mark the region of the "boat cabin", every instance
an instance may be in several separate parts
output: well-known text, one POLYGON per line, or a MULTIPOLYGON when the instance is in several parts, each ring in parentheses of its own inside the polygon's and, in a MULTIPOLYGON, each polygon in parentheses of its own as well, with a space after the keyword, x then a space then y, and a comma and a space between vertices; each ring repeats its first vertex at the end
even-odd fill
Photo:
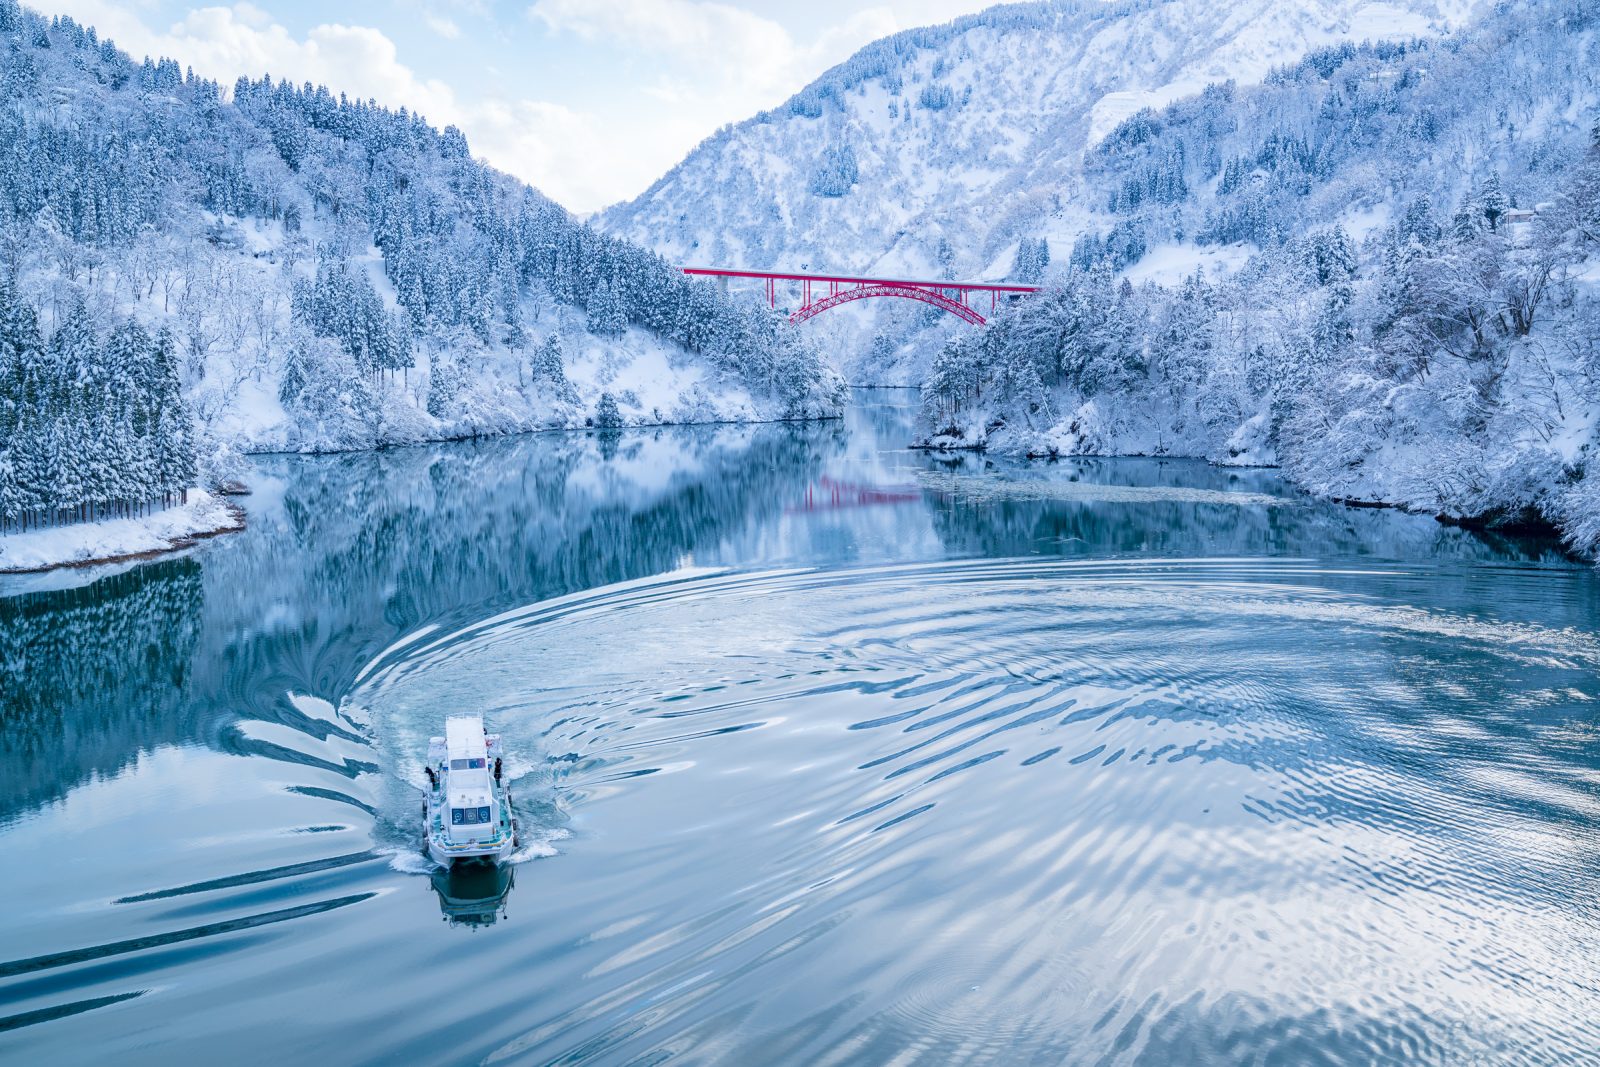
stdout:
POLYGON ((446 761, 442 778, 444 785, 444 811, 441 816, 447 838, 455 844, 493 837, 498 834, 499 812, 491 780, 492 759, 481 719, 474 717, 448 718, 446 725, 446 761))

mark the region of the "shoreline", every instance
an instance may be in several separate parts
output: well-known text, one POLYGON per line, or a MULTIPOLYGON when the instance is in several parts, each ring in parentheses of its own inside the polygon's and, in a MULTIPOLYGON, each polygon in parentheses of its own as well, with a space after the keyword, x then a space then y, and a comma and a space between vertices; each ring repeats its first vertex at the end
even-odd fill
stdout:
MULTIPOLYGON (((1479 515, 1458 515, 1402 501, 1370 500, 1356 497, 1315 493, 1286 479, 1286 483, 1311 499, 1325 501, 1356 510, 1393 510, 1408 514, 1430 515, 1441 525, 1485 535, 1556 542, 1569 558, 1585 562, 1595 562, 1591 558, 1573 550, 1555 523, 1541 514, 1508 516, 1497 511, 1479 515)), ((996 455, 1033 463, 1039 461, 1051 463, 1066 459, 1168 459, 1203 463, 1216 469, 1282 470, 1276 465, 1220 463, 1207 457, 1172 454, 1118 453, 1056 453, 1020 452, 1001 448, 996 455)), ((954 444, 925 439, 907 445, 908 450, 934 455, 987 455, 991 450, 987 442, 954 444)))
POLYGON ((76 524, 20 534, 0 535, 0 576, 30 575, 65 569, 84 569, 115 564, 148 561, 185 550, 202 541, 244 530, 247 523, 245 509, 226 497, 197 490, 201 499, 140 519, 117 519, 99 523, 76 524), (16 566, 9 562, 8 546, 14 552, 17 539, 32 538, 41 542, 50 540, 76 542, 79 548, 98 528, 123 534, 135 541, 125 550, 45 560, 38 549, 16 566), (205 522, 183 527, 160 528, 162 522, 179 518, 182 512, 188 512, 191 519, 205 518, 205 522))
POLYGON ((616 426, 549 426, 490 433, 476 433, 387 442, 368 446, 339 449, 313 450, 268 448, 240 448, 238 454, 248 456, 331 456, 376 453, 398 449, 424 447, 432 445, 497 440, 527 436, 555 434, 620 434, 632 431, 672 429, 691 429, 699 427, 748 427, 844 421, 845 413, 841 410, 840 414, 744 420, 709 420, 693 422, 650 422, 632 423, 616 426))
MULTIPOLYGON (((245 510, 225 497, 247 495, 249 490, 241 486, 205 495, 200 503, 212 502, 227 516, 224 520, 191 529, 162 534, 151 531, 147 536, 160 542, 116 552, 11 565, 7 560, 7 540, 15 538, 45 539, 58 534, 65 540, 93 531, 95 527, 128 529, 198 505, 182 505, 142 519, 120 519, 97 523, 80 523, 17 534, 0 534, 0 577, 41 574, 64 569, 81 569, 125 563, 143 562, 180 552, 201 541, 244 530, 246 522, 245 510)), ((620 434, 630 431, 702 427, 736 427, 843 421, 845 415, 842 409, 838 414, 750 420, 711 420, 700 422, 637 423, 614 427, 580 426, 552 426, 498 433, 446 436, 414 441, 396 441, 360 448, 320 451, 284 450, 241 450, 240 454, 250 456, 336 456, 475 441, 548 434, 620 434)))

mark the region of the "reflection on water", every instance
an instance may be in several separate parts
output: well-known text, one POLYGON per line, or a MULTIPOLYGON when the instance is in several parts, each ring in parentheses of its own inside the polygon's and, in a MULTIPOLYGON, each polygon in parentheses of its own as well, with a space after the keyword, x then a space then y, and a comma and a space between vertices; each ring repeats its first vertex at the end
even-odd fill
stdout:
POLYGON ((460 865, 450 870, 436 869, 430 872, 430 882, 438 898, 440 910, 449 924, 476 928, 492 925, 505 917, 507 901, 514 884, 515 864, 495 865, 460 865))
POLYGON ((115 771, 136 752, 176 742, 192 733, 194 709, 182 699, 192 671, 202 622, 204 598, 200 563, 191 558, 160 562, 109 575, 93 584, 0 599, 0 711, 5 759, 0 766, 0 822, 54 800, 94 772, 115 771))
POLYGON ((839 424, 536 436, 349 456, 264 458, 246 532, 160 564, 0 583, 0 842, 11 861, 0 884, 0 1049, 19 1062, 147 1062, 227 1047, 232 1061, 463 1062, 1027 1062, 1582 1059, 1599 1043, 1600 717, 1595 710, 1597 580, 1546 544, 1489 540, 1418 517, 1324 506, 1285 492, 1273 474, 1159 460, 1081 460, 1034 466, 906 453, 914 397, 872 392, 839 424), (443 874, 421 859, 417 820, 425 740, 452 710, 478 711, 505 737, 524 844, 516 865, 443 874))

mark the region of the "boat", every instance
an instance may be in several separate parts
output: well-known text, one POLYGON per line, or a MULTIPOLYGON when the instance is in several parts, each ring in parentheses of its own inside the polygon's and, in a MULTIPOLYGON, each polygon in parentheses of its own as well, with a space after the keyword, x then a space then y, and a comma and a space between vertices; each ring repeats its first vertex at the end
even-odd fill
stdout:
POLYGON ((479 715, 450 717, 446 722, 445 736, 430 738, 427 773, 429 782, 423 807, 424 828, 428 853, 437 865, 446 868, 469 864, 498 864, 509 857, 517 845, 517 832, 510 792, 503 775, 503 751, 500 735, 488 734, 479 715))

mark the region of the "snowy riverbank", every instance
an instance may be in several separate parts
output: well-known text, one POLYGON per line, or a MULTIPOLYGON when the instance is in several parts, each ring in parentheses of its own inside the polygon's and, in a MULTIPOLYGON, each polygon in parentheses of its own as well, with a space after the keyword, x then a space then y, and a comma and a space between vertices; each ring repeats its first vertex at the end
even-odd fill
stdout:
POLYGON ((167 552, 185 547, 199 539, 244 528, 243 511, 219 496, 198 489, 190 491, 188 503, 139 518, 112 520, 0 535, 0 574, 39 571, 61 566, 79 566, 167 552))
POLYGON ((1281 471, 1286 482, 1313 498, 1361 509, 1381 508, 1432 516, 1443 524, 1500 533, 1564 539, 1577 556, 1593 558, 1599 523, 1588 516, 1600 513, 1600 507, 1573 494, 1557 502, 1564 507, 1547 510, 1538 503, 1494 502, 1474 508, 1445 496, 1430 475, 1429 457, 1400 454, 1386 457, 1387 463, 1370 465, 1339 480, 1306 478, 1303 471, 1279 465, 1274 450, 1262 440, 1257 420, 1251 420, 1234 435, 1226 452, 1211 455, 1189 443, 1187 447, 1153 447, 1151 435, 1091 436, 1057 427, 1046 433, 1015 433, 996 421, 985 425, 983 416, 964 425, 949 427, 945 433, 917 437, 908 447, 916 451, 955 454, 969 451, 1018 460, 1054 462, 1063 459, 1168 459, 1201 461, 1220 468, 1269 468, 1281 471))

